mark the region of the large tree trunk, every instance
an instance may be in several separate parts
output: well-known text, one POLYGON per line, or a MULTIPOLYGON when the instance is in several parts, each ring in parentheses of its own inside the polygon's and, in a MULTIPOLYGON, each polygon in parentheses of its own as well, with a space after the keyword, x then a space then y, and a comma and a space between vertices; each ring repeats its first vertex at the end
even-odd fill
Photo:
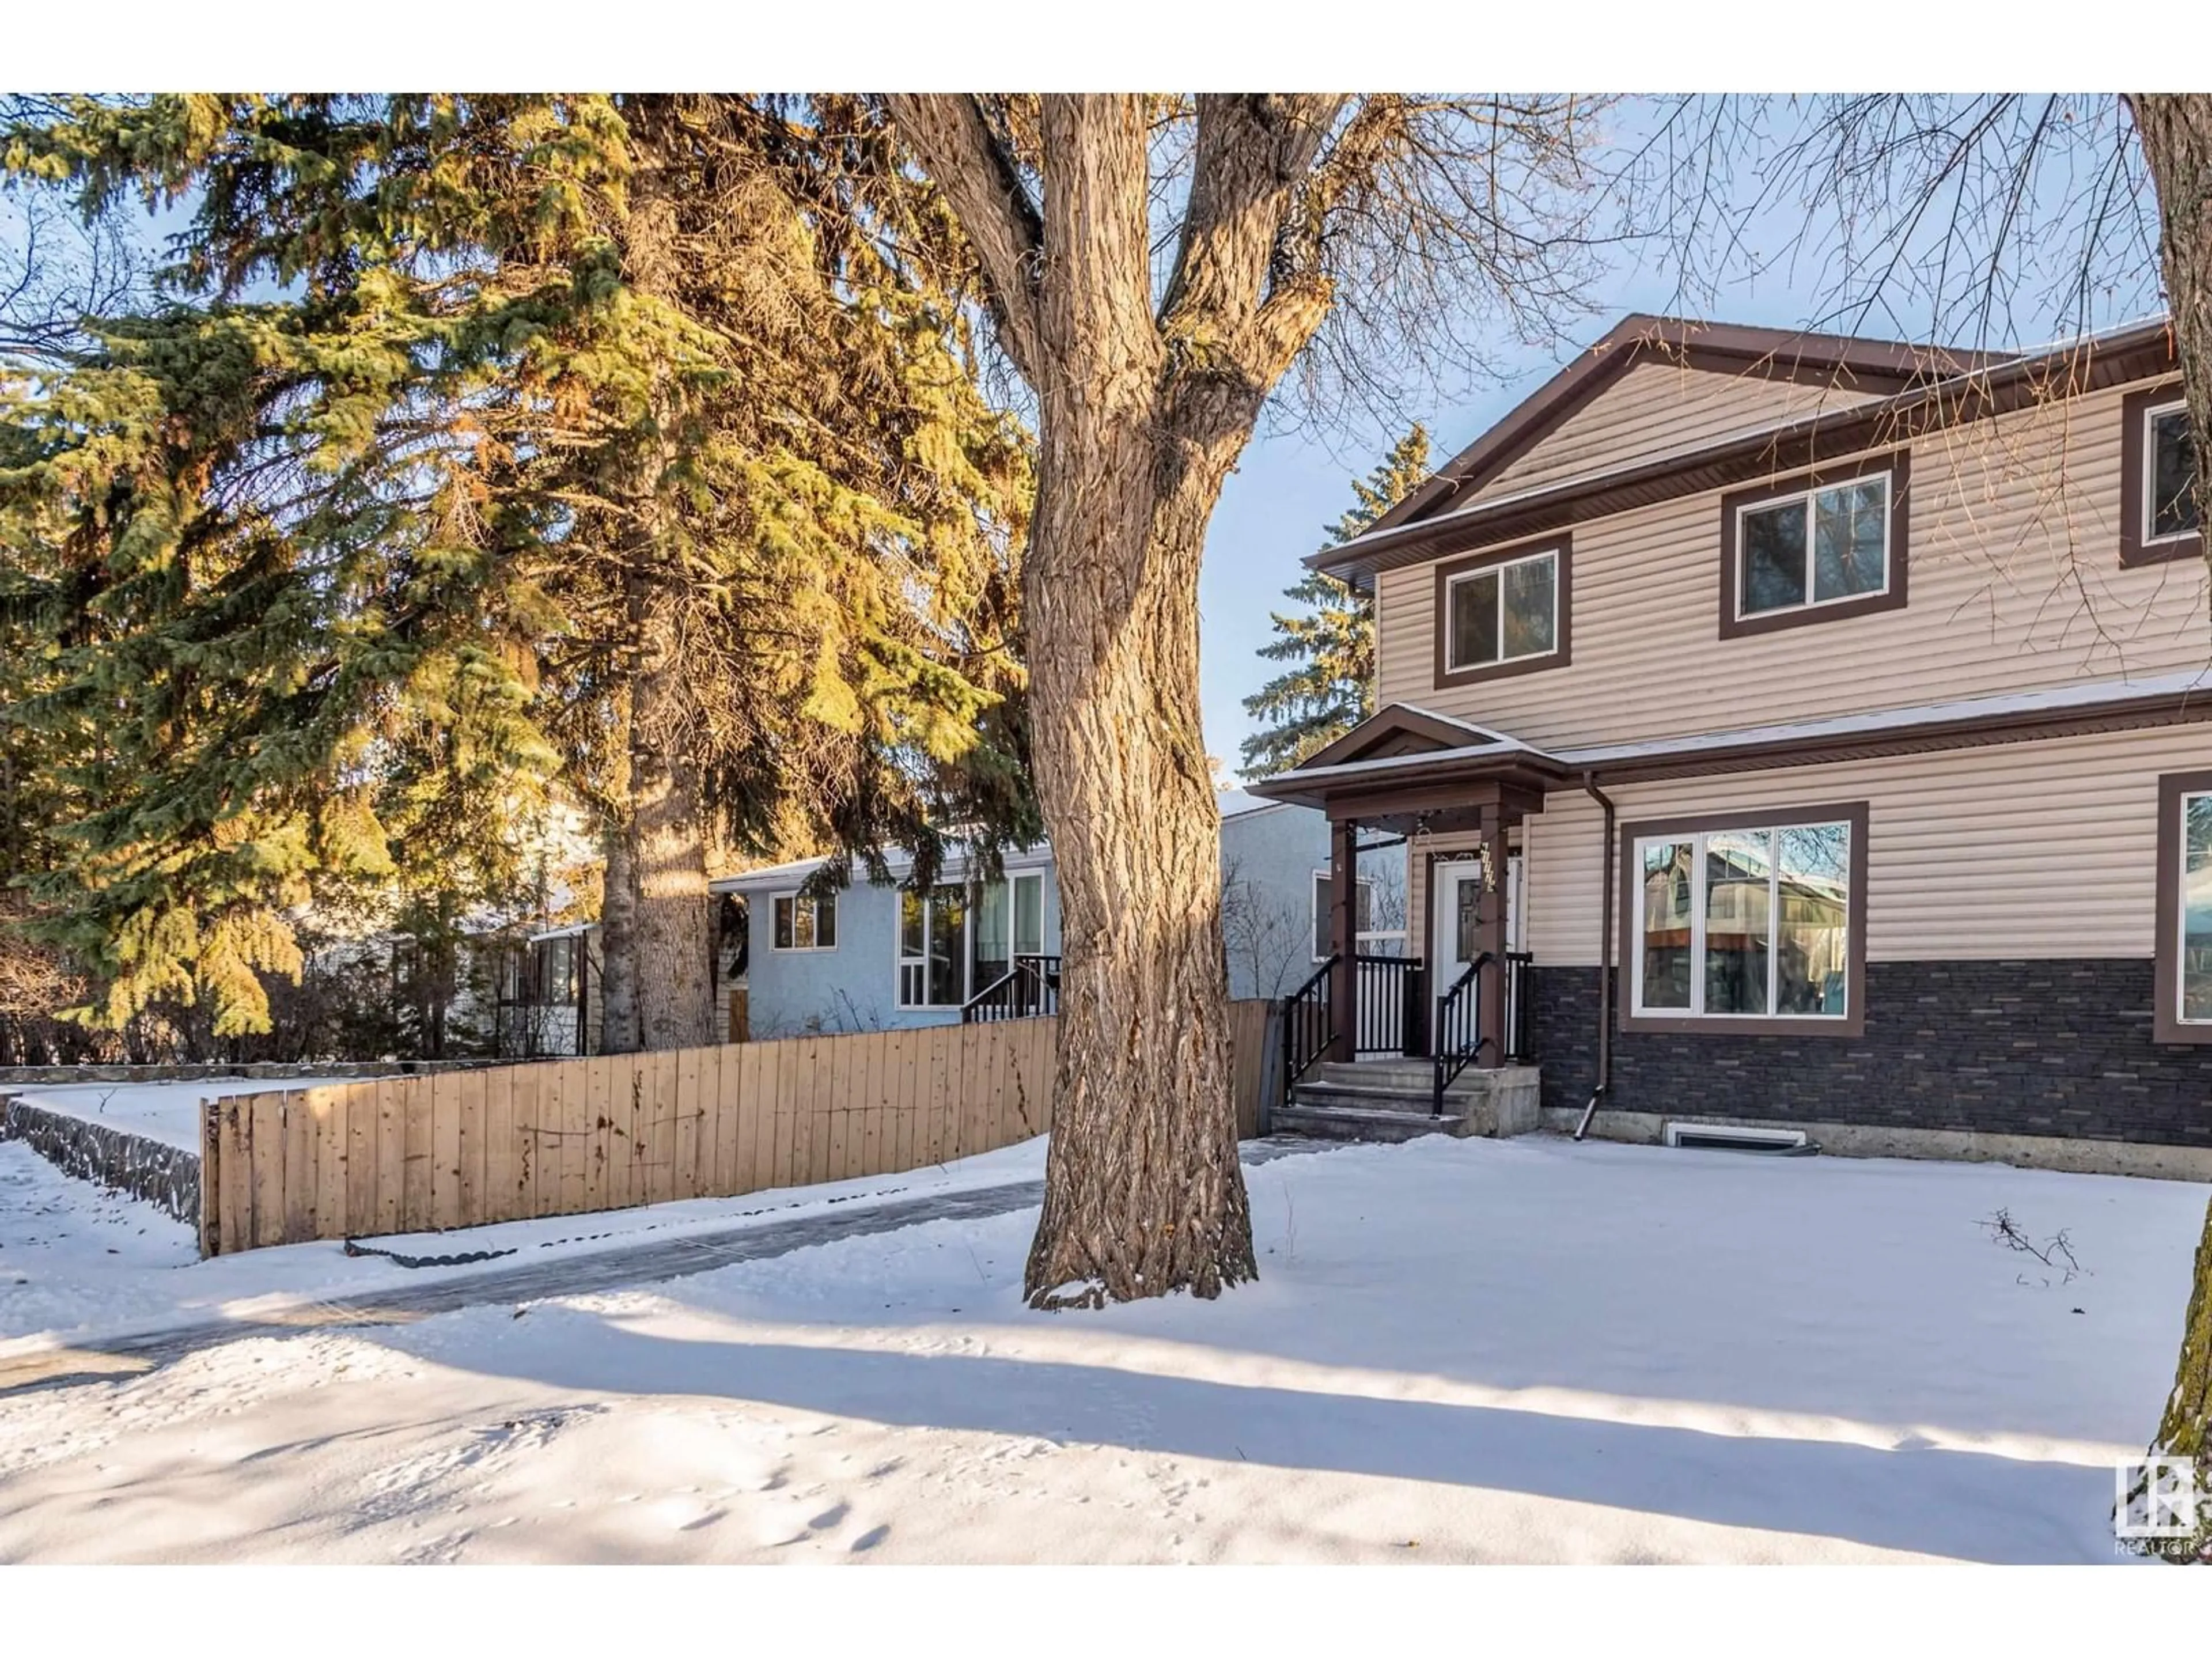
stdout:
MULTIPOLYGON (((2193 431, 2200 436, 2197 488, 2201 522, 2212 527, 2212 466, 2206 465, 2204 434, 2212 434, 2212 94, 2129 94, 2127 100, 2159 201, 2162 272, 2193 431)), ((2154 1449, 2166 1455, 2203 1460, 2212 1449, 2212 1208, 2208 1209, 2175 1383, 2154 1449)), ((2202 1505, 2197 1538, 2165 1552, 2172 1556, 2212 1557, 2212 1502, 2202 1505)))
MULTIPOLYGON (((704 805, 698 764, 686 740, 693 725, 682 686, 680 617, 684 576, 670 493, 682 406, 673 388, 654 386, 629 465, 625 571, 627 690, 623 864, 630 890, 624 948, 637 1043, 649 1051, 703 1045, 715 1041, 712 1000, 712 910, 708 880, 704 805)), ((640 104, 629 120, 635 165, 623 234, 623 277, 640 294, 672 296, 681 257, 675 204, 669 196, 660 158, 662 106, 640 104)), ((611 859, 608 869, 611 898, 617 871, 611 859)), ((611 989, 607 1012, 617 1012, 611 989)))
POLYGON ((696 765, 679 744, 684 714, 677 694, 676 635, 671 597, 664 593, 656 611, 647 616, 635 690, 635 706, 631 756, 632 847, 636 888, 634 943, 638 1015, 643 1048, 653 1050, 705 1045, 715 1041, 711 979, 712 908, 707 866, 705 825, 696 765))
POLYGON ((606 835, 600 920, 600 981, 595 991, 599 1000, 600 1052, 613 1054, 634 1053, 641 1044, 637 1001, 635 927, 637 890, 630 830, 618 825, 606 835))
POLYGON ((1163 418, 1163 354, 1151 313, 1143 118, 1133 99, 1054 100, 1048 104, 1044 351, 1057 371, 1042 376, 1040 501, 1024 576, 1035 764, 1061 894, 1064 965, 1054 1117, 1043 1209, 1024 1279, 1033 1304, 1053 1307, 1191 1290, 1207 1297, 1256 1273, 1231 1090, 1219 898, 1218 816, 1204 752, 1198 698, 1197 580, 1206 516, 1163 418))

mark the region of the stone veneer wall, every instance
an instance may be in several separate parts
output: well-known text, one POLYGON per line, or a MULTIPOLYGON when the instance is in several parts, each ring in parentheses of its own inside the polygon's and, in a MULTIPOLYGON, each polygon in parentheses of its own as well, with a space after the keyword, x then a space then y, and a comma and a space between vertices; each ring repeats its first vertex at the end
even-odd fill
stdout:
POLYGON ((40 1156, 66 1173, 153 1202, 177 1219, 196 1229, 200 1225, 201 1159, 198 1154, 155 1139, 33 1106, 11 1097, 0 1097, 0 1140, 21 1139, 40 1156))
MULTIPOLYGON (((1729 1031, 1682 1035, 1614 1032, 1609 1110, 2102 1139, 2212 1148, 2212 1046, 2158 1045, 2152 1041, 2153 963, 2146 958, 2046 961, 1878 962, 1867 965, 1867 1018, 1863 1037, 1765 1036, 1729 1031)), ((1545 967, 1533 969, 1533 1042, 1546 1109, 1582 1109, 1595 1083, 1600 969, 1545 967)))

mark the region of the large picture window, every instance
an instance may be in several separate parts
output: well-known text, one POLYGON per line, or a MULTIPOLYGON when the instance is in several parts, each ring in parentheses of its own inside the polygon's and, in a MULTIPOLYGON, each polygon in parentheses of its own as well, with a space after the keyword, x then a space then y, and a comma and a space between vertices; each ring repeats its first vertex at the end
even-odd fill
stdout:
POLYGON ((1863 956, 1865 808, 1848 805, 1798 813, 1694 819, 1629 826, 1624 836, 1623 968, 1629 990, 1623 1022, 1632 1029, 1718 1028, 1735 1023, 1749 1030, 1856 1030, 1863 1022, 1859 988, 1863 956))
POLYGON ((2203 537, 2197 497, 2197 454, 2192 426, 2179 386, 2171 385, 2133 392, 2123 400, 2121 556, 2124 566, 2201 556, 2203 537))
POLYGON ((1437 567, 1436 678, 1438 685, 1454 685, 1565 665, 1569 659, 1571 544, 1564 535, 1539 544, 1489 550, 1437 567))
POLYGON ((897 985, 897 1006, 908 1008, 957 1008, 1011 970, 1014 957, 1042 953, 1043 946, 1043 873, 1034 872, 1017 873, 1006 880, 980 884, 940 884, 926 893, 906 890, 900 894, 897 985))
POLYGON ((1721 629, 1723 637, 1832 620, 1899 606, 1905 603, 1907 457, 1903 453, 1723 497, 1721 629))
POLYGON ((2160 780, 2160 808, 2157 951, 2154 1038, 2163 1042, 2212 1042, 2212 771, 2169 775, 2160 780))

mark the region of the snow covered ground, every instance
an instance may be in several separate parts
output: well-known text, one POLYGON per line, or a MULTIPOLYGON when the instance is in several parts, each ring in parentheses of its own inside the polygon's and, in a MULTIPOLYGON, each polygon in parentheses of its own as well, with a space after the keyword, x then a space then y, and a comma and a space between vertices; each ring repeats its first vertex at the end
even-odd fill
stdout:
POLYGON ((634 1209, 508 1223, 453 1232, 376 1237, 373 1247, 416 1259, 481 1254, 484 1261, 410 1269, 379 1256, 347 1257, 338 1242, 325 1241, 199 1261, 193 1231, 152 1206, 64 1176, 20 1142, 0 1142, 0 1361, 58 1347, 228 1320, 266 1319, 338 1297, 367 1295, 467 1279, 532 1264, 549 1264, 830 1211, 836 1206, 957 1194, 1041 1177, 1045 1143, 1041 1139, 921 1171, 634 1209))
POLYGON ((223 1077, 178 1082, 10 1086, 5 1092, 29 1104, 150 1139, 193 1152, 198 1150, 201 1103, 242 1095, 355 1081, 345 1078, 257 1079, 223 1077))
MULTIPOLYGON (((2206 1187, 1976 1166, 1701 1153, 1528 1139, 1354 1148, 1278 1160, 1249 1170, 1264 1277, 1211 1304, 1180 1298, 1086 1314, 1030 1315, 1018 1293, 1034 1211, 911 1226, 624 1292, 471 1308, 408 1326, 233 1340, 136 1378, 0 1395, 0 1559, 384 1560, 1873 1560, 2111 1561, 2112 1464, 2142 1448, 2168 1389, 2206 1187), (2071 1279, 1994 1242, 1982 1224, 2002 1210, 2039 1243, 2064 1230, 2083 1271, 2071 1279)), ((114 1271, 192 1276, 139 1259, 114 1271)))

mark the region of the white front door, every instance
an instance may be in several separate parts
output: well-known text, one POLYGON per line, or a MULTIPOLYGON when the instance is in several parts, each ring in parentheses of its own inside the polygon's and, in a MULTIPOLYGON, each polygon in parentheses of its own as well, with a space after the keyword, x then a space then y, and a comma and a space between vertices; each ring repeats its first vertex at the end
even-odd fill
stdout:
MULTIPOLYGON (((1483 894, 1480 861, 1439 861, 1434 866, 1431 971, 1428 979, 1433 994, 1440 997, 1451 988, 1477 953, 1478 917, 1496 902, 1496 896, 1483 894)), ((1522 949, 1523 860, 1519 852, 1510 852, 1507 858, 1504 881, 1506 948, 1510 952, 1522 949)))

